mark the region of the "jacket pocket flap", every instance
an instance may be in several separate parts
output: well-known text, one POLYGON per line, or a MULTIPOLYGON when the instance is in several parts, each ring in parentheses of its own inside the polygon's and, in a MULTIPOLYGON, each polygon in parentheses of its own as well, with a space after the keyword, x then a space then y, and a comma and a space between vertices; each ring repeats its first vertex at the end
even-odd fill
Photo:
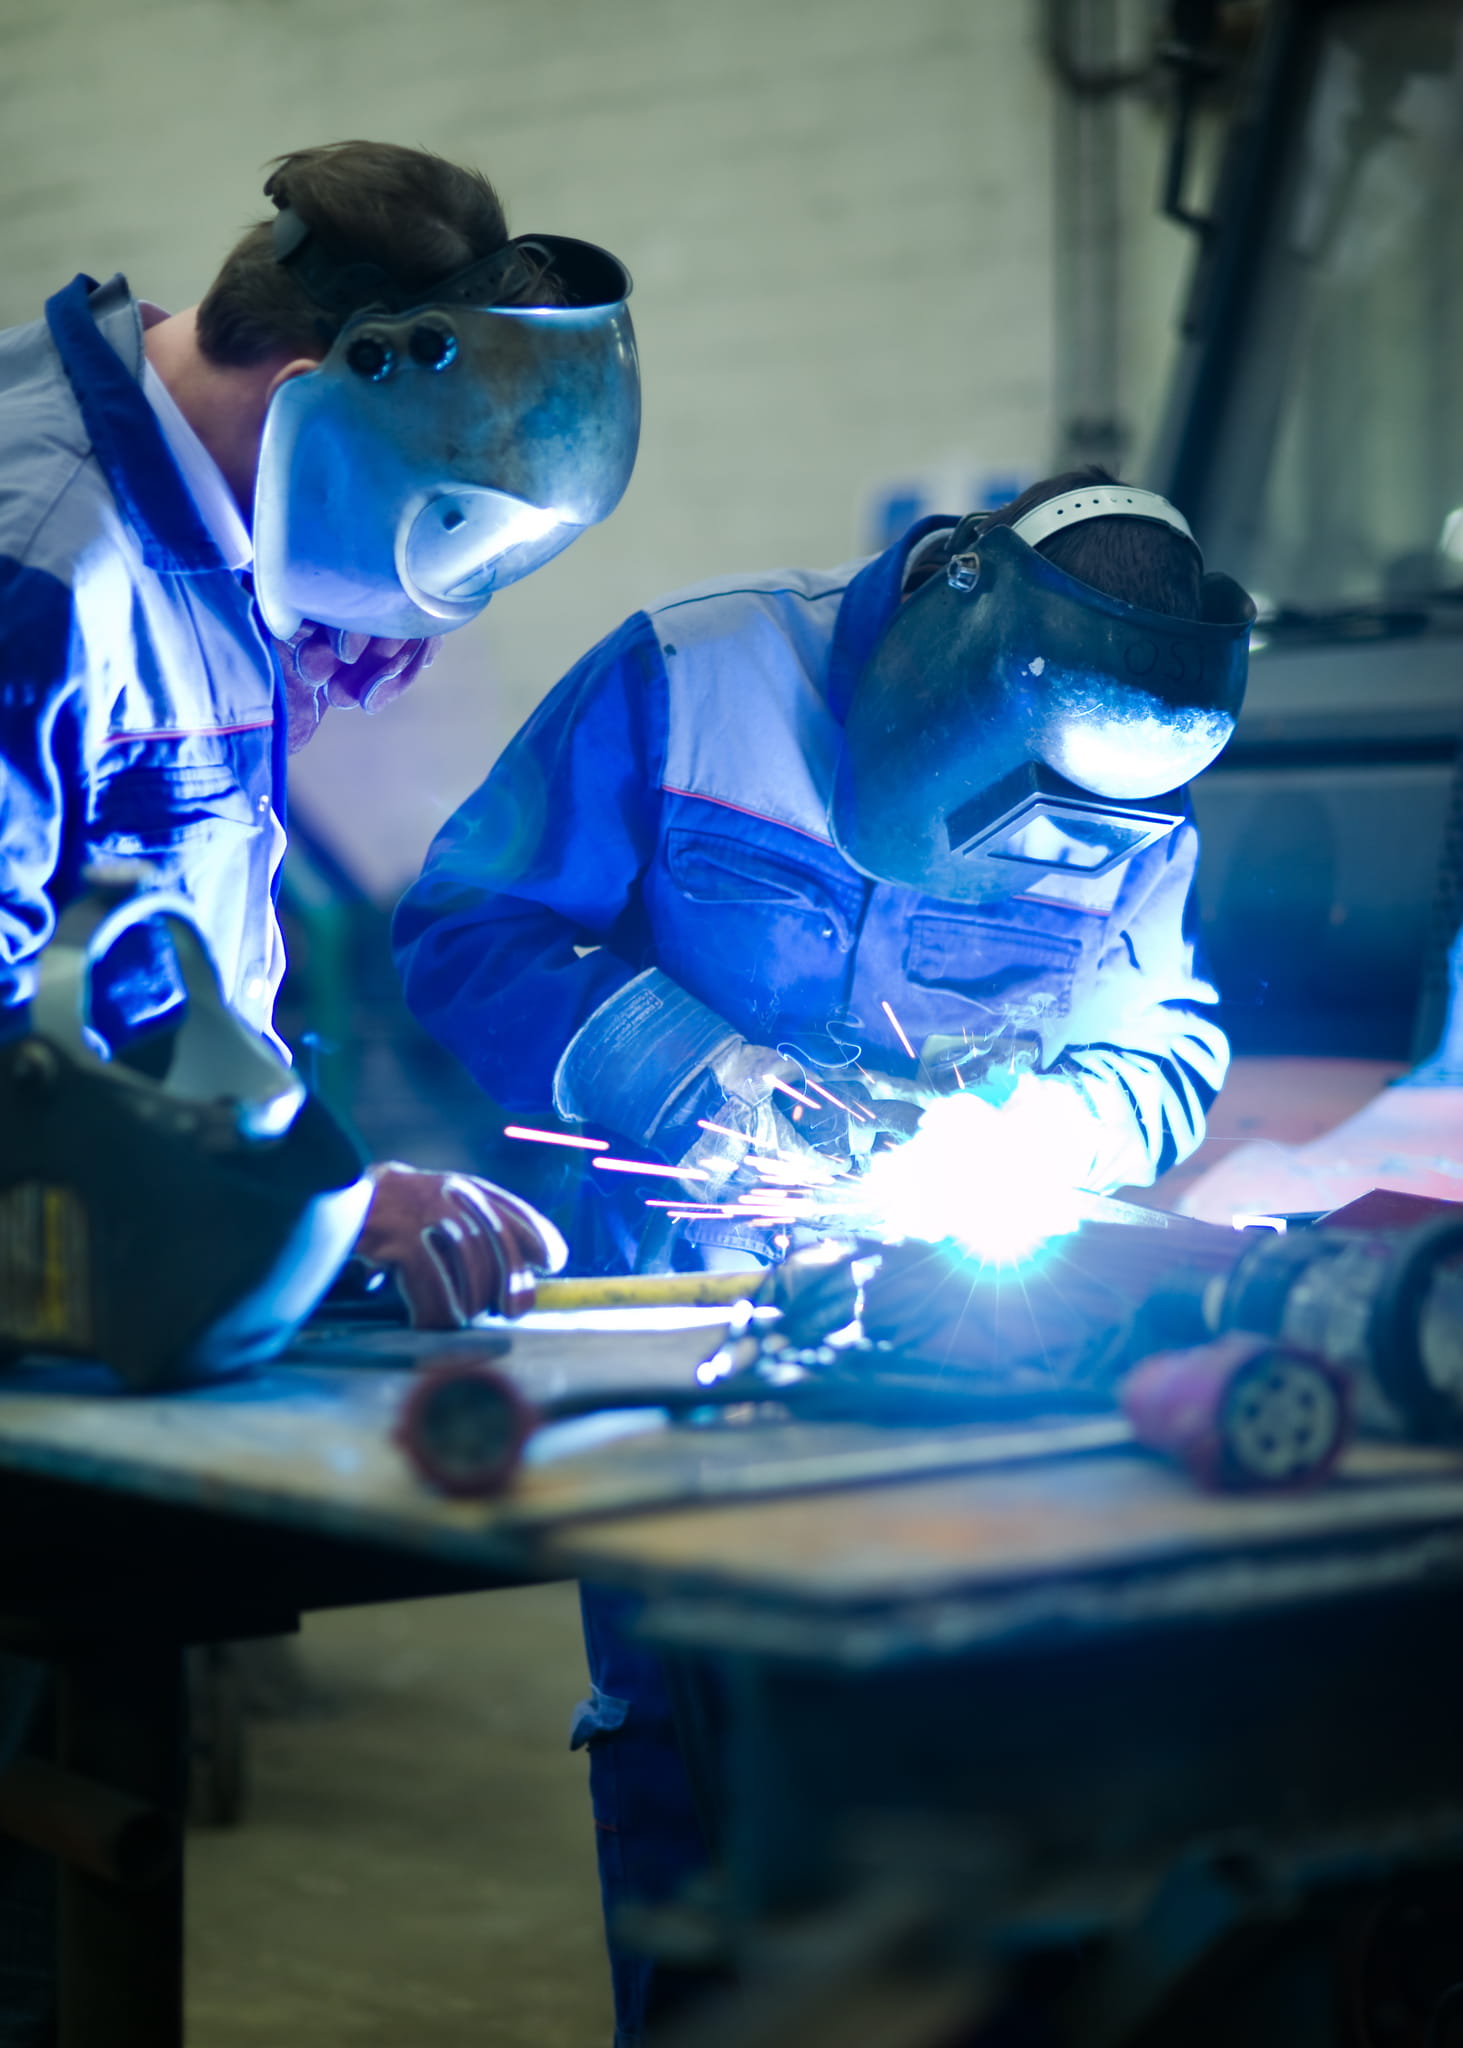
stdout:
POLYGON ((831 919, 846 942, 856 913, 851 890, 839 889, 833 880, 779 853, 726 835, 673 827, 666 837, 666 862, 670 875, 684 895, 694 902, 775 904, 816 912, 831 919))

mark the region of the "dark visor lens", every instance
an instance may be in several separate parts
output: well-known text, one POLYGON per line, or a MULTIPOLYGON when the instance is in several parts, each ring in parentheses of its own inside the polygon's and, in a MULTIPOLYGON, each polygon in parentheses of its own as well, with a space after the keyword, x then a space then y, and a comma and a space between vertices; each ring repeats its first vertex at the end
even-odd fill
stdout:
POLYGON ((1007 860, 1043 868, 1061 868, 1093 875, 1166 836, 1177 820, 1146 814, 1134 815, 1070 807, 1048 799, 1025 807, 1016 815, 952 848, 954 853, 1007 860))

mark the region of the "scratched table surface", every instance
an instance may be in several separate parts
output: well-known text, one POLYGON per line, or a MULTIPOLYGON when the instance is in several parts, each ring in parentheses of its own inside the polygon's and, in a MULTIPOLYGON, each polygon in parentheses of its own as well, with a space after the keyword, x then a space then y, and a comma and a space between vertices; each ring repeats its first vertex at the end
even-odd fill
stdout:
POLYGON ((1203 1493, 1182 1472, 1131 1446, 812 1497, 769 1498, 750 1511, 722 1503, 564 1526, 547 1535, 543 1555, 560 1572, 640 1589, 658 1600, 655 1627, 662 1639, 869 1666, 916 1655, 952 1655, 1031 1635, 1063 1636, 1244 1612, 1463 1579, 1463 1454, 1373 1442, 1354 1445, 1329 1483, 1303 1493, 1241 1496, 1203 1493))
MULTIPOLYGON (((181 1392, 126 1394, 103 1367, 37 1361, 0 1374, 0 1470, 72 1482, 117 1494, 429 1554, 446 1560, 521 1568, 531 1564, 535 1534, 570 1519, 674 1504, 753 1497, 944 1471, 1056 1449, 1046 1428, 892 1429, 852 1424, 669 1427, 662 1411, 628 1411, 560 1423, 540 1430, 512 1487, 492 1501, 452 1501, 433 1493, 415 1476, 392 1436, 415 1367, 469 1356, 506 1375, 533 1402, 592 1387, 692 1387, 696 1365, 719 1344, 726 1318, 715 1311, 621 1311, 542 1317, 441 1338, 388 1329, 311 1331, 280 1361, 251 1373, 181 1392)), ((1064 1426, 1059 1444, 1066 1454, 1091 1453, 1123 1433, 1118 1422, 1088 1417, 1064 1426)))
POLYGON ((402 1331, 314 1331, 277 1365, 187 1392, 129 1396, 100 1368, 36 1363, 0 1375, 0 1469, 471 1563, 590 1576, 693 1599, 704 1617, 721 1600, 766 1622, 768 1640, 804 1641, 831 1614, 855 1617, 841 1655, 876 1655, 858 1629, 877 1612, 883 1640, 948 1645, 1010 1627, 1237 1602, 1442 1573, 1463 1575, 1463 1454, 1374 1444, 1356 1445, 1332 1483, 1300 1496, 1225 1497, 1202 1494, 1180 1473, 1123 1443, 1122 1424, 1104 1417, 934 1430, 791 1423, 669 1428, 653 1414, 582 1419, 543 1430, 511 1489, 495 1500, 461 1503, 432 1494, 412 1473, 391 1435, 413 1368, 427 1359, 480 1354, 535 1400, 586 1386, 687 1385, 724 1327, 716 1313, 615 1311, 428 1339, 402 1331))

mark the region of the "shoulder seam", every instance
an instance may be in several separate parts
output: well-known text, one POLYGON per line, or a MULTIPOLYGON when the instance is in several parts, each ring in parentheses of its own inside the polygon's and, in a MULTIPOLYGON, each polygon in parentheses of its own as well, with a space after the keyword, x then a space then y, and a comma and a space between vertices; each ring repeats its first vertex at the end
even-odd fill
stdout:
POLYGON ((816 593, 812 593, 791 587, 769 586, 741 586, 701 593, 692 596, 670 600, 647 611, 647 617, 653 619, 673 610, 736 595, 779 596, 792 596, 810 603, 819 602, 830 597, 843 595, 849 589, 847 583, 816 593))
MULTIPOLYGON (((9 556, 22 567, 29 568, 33 566, 29 558, 41 530, 93 456, 89 448, 85 453, 76 456, 72 467, 60 483, 51 497, 37 513, 25 538, 21 552, 9 556)), ((38 570, 37 573, 54 574, 51 570, 38 570)), ((54 580, 62 582, 62 578, 58 576, 54 580)))

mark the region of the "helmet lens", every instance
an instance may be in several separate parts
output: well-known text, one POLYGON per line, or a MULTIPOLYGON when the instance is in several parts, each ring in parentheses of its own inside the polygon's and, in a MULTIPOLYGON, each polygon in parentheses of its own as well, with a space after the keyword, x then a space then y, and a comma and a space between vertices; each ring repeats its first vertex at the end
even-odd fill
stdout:
POLYGON ((542 508, 506 494, 478 487, 462 486, 431 499, 413 519, 402 550, 403 583, 423 609, 455 608, 485 598, 500 582, 513 581, 557 549, 557 537, 565 524, 556 510, 542 508), (511 564, 512 574, 503 574, 509 555, 526 557, 511 564))
POLYGON ((973 856, 1097 876, 1166 836, 1178 822, 1178 816, 1145 811, 1124 813, 1108 806, 1086 805, 1038 794, 988 825, 971 830, 974 819, 950 819, 951 852, 958 856, 973 856), (966 823, 966 834, 956 842, 959 823, 966 823))

